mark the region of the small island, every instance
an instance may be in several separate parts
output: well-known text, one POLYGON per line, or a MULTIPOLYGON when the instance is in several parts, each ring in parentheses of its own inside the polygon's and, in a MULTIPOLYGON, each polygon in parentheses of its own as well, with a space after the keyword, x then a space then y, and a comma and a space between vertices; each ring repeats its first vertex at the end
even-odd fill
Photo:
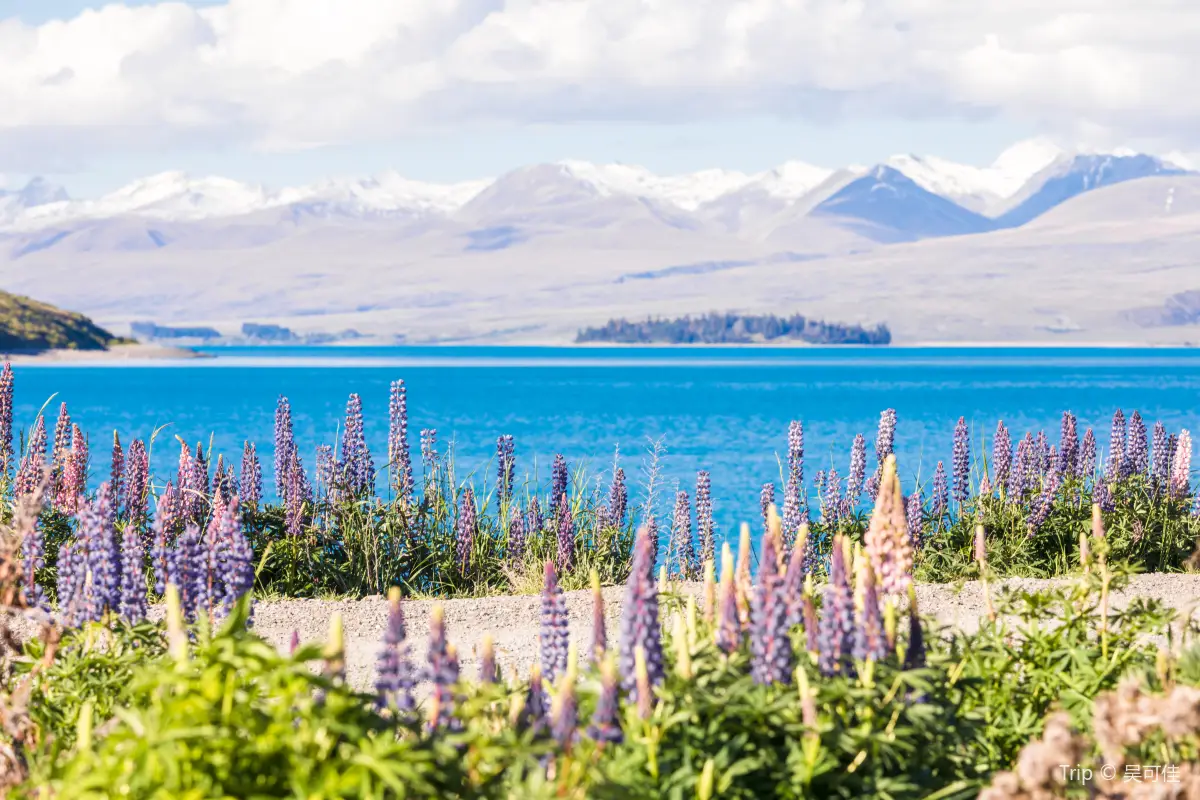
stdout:
POLYGON ((668 344, 742 344, 794 342, 819 345, 888 345, 891 341, 890 331, 884 323, 868 328, 858 324, 849 325, 810 319, 798 314, 783 318, 772 314, 760 315, 721 314, 716 312, 696 317, 688 316, 673 319, 649 318, 638 323, 622 319, 612 319, 602 327, 579 330, 575 343, 668 344))

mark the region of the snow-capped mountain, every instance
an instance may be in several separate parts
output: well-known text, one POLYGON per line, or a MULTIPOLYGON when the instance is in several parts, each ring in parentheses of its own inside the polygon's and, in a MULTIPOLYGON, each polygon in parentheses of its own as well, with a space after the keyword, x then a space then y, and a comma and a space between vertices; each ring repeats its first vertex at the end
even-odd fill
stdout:
MULTIPOLYGON (((990 166, 969 166, 933 156, 897 155, 874 167, 853 166, 835 170, 795 160, 756 174, 715 168, 681 175, 660 176, 640 166, 569 161, 518 168, 497 178, 441 184, 410 180, 390 170, 368 178, 331 179, 310 185, 272 189, 220 177, 194 177, 174 171, 140 179, 99 198, 73 199, 61 188, 36 178, 19 191, 0 192, 0 231, 11 235, 41 231, 69 236, 74 226, 127 218, 182 224, 213 220, 242 220, 239 237, 260 241, 276 237, 261 230, 247 234, 246 228, 319 220, 341 223, 378 222, 409 225, 409 231, 463 227, 462 234, 513 226, 593 229, 611 227, 629 233, 662 226, 766 242, 782 227, 790 231, 787 242, 814 228, 801 220, 811 216, 843 226, 875 243, 967 234, 1022 225, 1073 196, 1115 183, 1145 177, 1181 174, 1182 166, 1153 156, 1119 151, 1107 154, 1064 151, 1047 140, 1034 139, 1009 147, 990 166)), ((169 237, 157 228, 151 241, 189 241, 185 232, 169 237)), ((500 238, 517 242, 533 234, 527 231, 500 238)), ((36 240, 58 242, 48 235, 36 240)))

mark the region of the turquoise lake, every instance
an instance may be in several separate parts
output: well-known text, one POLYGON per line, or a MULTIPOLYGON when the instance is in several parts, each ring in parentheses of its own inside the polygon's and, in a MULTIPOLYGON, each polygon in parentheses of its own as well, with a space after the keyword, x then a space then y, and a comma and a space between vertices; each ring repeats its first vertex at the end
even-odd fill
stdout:
POLYGON ((442 453, 452 441, 462 476, 493 483, 496 436, 514 435, 519 474, 536 471, 544 491, 555 452, 606 485, 616 448, 631 484, 631 501, 643 502, 647 449, 658 440, 665 451, 656 506, 666 515, 678 487, 693 492, 698 468, 711 471, 717 526, 728 534, 740 521, 757 521, 759 489, 767 480, 779 482, 789 420, 804 420, 807 480, 833 464, 844 477, 854 434, 867 435, 869 460, 880 410, 893 406, 899 418, 896 447, 906 492, 916 480, 926 485, 938 460, 949 460, 953 428, 960 415, 971 424, 973 455, 990 446, 997 420, 1002 418, 1016 437, 1043 429, 1057 442, 1061 412, 1068 408, 1080 418, 1080 429, 1095 427, 1100 448, 1105 450, 1113 410, 1140 411, 1149 425, 1161 420, 1171 431, 1200 429, 1200 350, 1136 349, 821 348, 550 348, 500 347, 300 348, 209 348, 216 358, 114 365, 17 365, 14 425, 27 429, 46 400, 50 426, 62 400, 91 439, 93 484, 104 477, 113 428, 127 441, 167 424, 154 445, 153 463, 159 483, 173 474, 179 448, 175 435, 239 459, 243 440, 256 441, 270 487, 274 404, 281 393, 289 398, 306 467, 311 470, 315 446, 336 441, 348 394, 362 395, 368 441, 379 464, 387 441, 388 383, 401 377, 407 384, 414 465, 419 463, 418 430, 436 427, 442 453))

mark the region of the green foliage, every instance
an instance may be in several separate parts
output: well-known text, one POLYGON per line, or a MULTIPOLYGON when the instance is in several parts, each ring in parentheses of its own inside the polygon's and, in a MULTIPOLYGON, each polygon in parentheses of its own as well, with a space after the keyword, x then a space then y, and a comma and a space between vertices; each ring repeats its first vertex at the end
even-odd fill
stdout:
POLYGON ((87 317, 77 313, 65 311, 23 296, 0 292, 0 349, 6 352, 19 351, 36 351, 52 349, 102 350, 114 344, 120 344, 126 341, 97 326, 87 317))

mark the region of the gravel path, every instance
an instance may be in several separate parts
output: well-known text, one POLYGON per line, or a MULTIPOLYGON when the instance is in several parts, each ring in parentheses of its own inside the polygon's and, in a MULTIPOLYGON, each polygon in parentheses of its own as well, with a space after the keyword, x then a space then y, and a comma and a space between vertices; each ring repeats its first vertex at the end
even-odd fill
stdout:
MULTIPOLYGON (((341 611, 344 622, 348 679, 356 686, 367 689, 373 681, 374 664, 388 611, 385 598, 376 596, 357 600, 283 600, 257 603, 254 630, 282 649, 287 647, 295 630, 304 642, 325 641, 331 613, 341 611)), ((498 662, 506 675, 514 667, 524 676, 537 658, 540 611, 540 597, 529 595, 439 601, 445 610, 449 639, 458 648, 464 676, 475 677, 477 670, 476 649, 485 634, 492 633, 496 643, 498 662)), ((980 585, 971 581, 960 588, 953 585, 920 585, 917 592, 921 614, 934 616, 943 625, 974 631, 984 608, 980 585)), ((1190 612, 1200 598, 1200 574, 1148 574, 1134 577, 1125 591, 1114 595, 1113 608, 1119 608, 1135 596, 1158 599, 1181 611, 1190 612)), ((591 639, 592 593, 585 591, 566 592, 572 640, 581 644, 581 651, 591 639)), ((414 600, 403 603, 414 658, 423 658, 430 611, 437 601, 414 600)), ((623 587, 609 587, 604 590, 608 635, 614 641, 623 587)), ((1054 581, 1013 579, 996 584, 1030 589, 1048 585, 1054 581)), ((700 595, 700 584, 685 584, 680 589, 700 595)))

